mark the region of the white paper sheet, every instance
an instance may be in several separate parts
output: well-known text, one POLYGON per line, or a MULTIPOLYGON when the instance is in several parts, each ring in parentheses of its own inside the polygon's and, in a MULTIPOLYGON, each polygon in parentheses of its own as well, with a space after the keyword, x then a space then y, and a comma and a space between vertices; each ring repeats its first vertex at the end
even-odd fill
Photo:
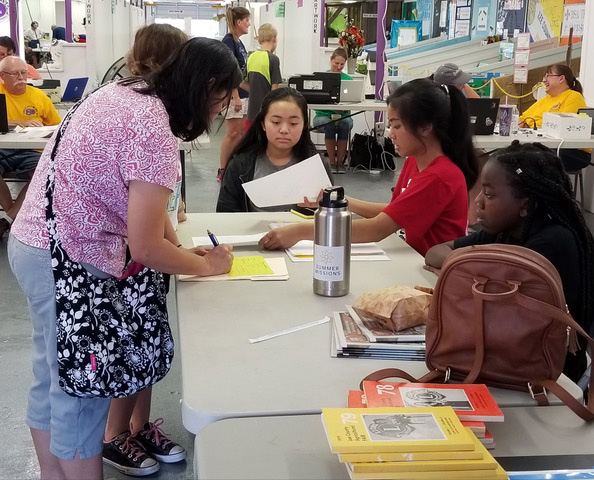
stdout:
POLYGON ((318 198, 319 191, 332 185, 318 153, 308 159, 304 160, 293 166, 265 177, 242 184, 243 188, 250 199, 256 206, 261 207, 302 203, 305 196, 312 201, 318 198))
POLYGON ((15 127, 15 132, 25 135, 29 138, 47 138, 51 137, 59 125, 54 126, 32 127, 15 127))
MULTIPOLYGON (((236 247, 245 246, 253 246, 258 245, 259 240, 268 232, 264 232, 260 233, 247 235, 236 235, 216 236, 219 244, 231 245, 236 247)), ((203 247, 213 247, 212 243, 208 235, 203 237, 192 237, 193 245, 196 247, 202 246, 203 247)))

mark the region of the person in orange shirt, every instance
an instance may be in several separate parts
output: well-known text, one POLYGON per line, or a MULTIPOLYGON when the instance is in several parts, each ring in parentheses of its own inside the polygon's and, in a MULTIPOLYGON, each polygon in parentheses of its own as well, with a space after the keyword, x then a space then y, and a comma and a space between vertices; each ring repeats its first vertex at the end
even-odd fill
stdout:
MULTIPOLYGON (((549 67, 543 77, 543 81, 547 95, 528 108, 520 117, 520 128, 540 128, 542 124, 543 113, 550 112, 577 113, 580 108, 587 107, 582 94, 583 90, 581 85, 574 75, 571 69, 565 65, 559 64, 549 67)), ((570 172, 582 169, 589 165, 591 156, 591 150, 569 149, 560 149, 559 156, 563 163, 565 170, 570 172)))
MULTIPOLYGON (((0 61, 8 56, 12 56, 16 55, 16 46, 14 42, 10 37, 6 36, 0 36, 0 61)), ((42 78, 38 71, 34 67, 33 65, 27 64, 28 73, 27 78, 30 79, 40 79, 42 78)))

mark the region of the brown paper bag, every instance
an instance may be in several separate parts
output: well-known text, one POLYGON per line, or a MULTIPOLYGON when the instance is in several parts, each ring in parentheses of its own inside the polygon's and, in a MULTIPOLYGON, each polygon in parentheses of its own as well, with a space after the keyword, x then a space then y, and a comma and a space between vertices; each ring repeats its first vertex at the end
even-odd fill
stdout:
POLYGON ((353 308, 360 314, 374 318, 387 327, 397 331, 407 329, 426 322, 432 294, 432 290, 421 287, 412 287, 401 285, 397 285, 364 293, 353 303, 353 308))

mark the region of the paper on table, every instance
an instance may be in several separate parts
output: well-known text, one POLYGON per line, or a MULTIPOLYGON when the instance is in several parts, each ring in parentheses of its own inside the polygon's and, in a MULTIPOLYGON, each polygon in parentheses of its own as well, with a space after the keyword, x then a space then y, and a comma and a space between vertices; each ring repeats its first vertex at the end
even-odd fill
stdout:
POLYGON ((234 277, 262 275, 270 275, 274 273, 266 261, 263 256, 247 256, 243 257, 235 257, 233 261, 232 268, 228 274, 230 277, 234 277))
MULTIPOLYGON (((262 233, 243 235, 235 235, 217 236, 218 243, 235 246, 253 246, 258 245, 258 241, 268 232, 262 232, 262 233)), ((212 247, 212 243, 208 235, 203 237, 192 237, 192 240, 195 247, 202 246, 208 246, 212 247)))
MULTIPOLYGON (((380 255, 385 254, 385 251, 379 247, 374 243, 351 243, 351 256, 360 255, 380 255)), ((312 257, 314 252, 314 242, 310 240, 303 240, 298 242, 287 250, 295 256, 301 256, 312 257)))
POLYGON ((58 127, 58 125, 53 126, 33 127, 15 127, 15 132, 23 134, 26 134, 28 138, 49 138, 55 131, 58 127))
MULTIPOLYGON (((251 274, 239 276, 230 276, 230 274, 224 274, 204 277, 188 275, 179 275, 179 280, 186 282, 210 282, 215 281, 238 280, 266 281, 283 280, 288 280, 289 276, 285 258, 281 257, 275 257, 273 258, 265 258, 265 261, 269 267, 272 273, 268 274, 251 274)), ((239 258, 247 258, 245 257, 235 257, 234 262, 239 258)))
POLYGON ((309 158, 300 162, 295 165, 270 175, 241 184, 250 199, 257 207, 264 207, 302 203, 304 198, 316 199, 321 189, 331 186, 331 182, 318 153, 309 158))

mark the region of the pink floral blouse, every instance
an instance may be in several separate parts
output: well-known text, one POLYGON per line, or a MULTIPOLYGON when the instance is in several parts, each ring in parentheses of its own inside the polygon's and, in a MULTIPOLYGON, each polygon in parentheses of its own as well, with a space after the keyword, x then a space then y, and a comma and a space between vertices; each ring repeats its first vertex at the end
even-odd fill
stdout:
MULTIPOLYGON (((178 139, 171 132, 168 115, 163 104, 158 98, 138 93, 131 88, 113 83, 102 88, 87 98, 75 112, 61 140, 56 156, 56 169, 54 203, 58 232, 66 252, 75 261, 88 263, 103 271, 115 276, 121 275, 125 261, 127 230, 128 190, 131 179, 163 186, 172 190, 175 188, 179 161, 178 139)), ((45 221, 45 189, 50 155, 54 145, 55 136, 44 150, 32 180, 23 205, 11 229, 12 234, 24 244, 48 250, 49 244, 45 221)))

